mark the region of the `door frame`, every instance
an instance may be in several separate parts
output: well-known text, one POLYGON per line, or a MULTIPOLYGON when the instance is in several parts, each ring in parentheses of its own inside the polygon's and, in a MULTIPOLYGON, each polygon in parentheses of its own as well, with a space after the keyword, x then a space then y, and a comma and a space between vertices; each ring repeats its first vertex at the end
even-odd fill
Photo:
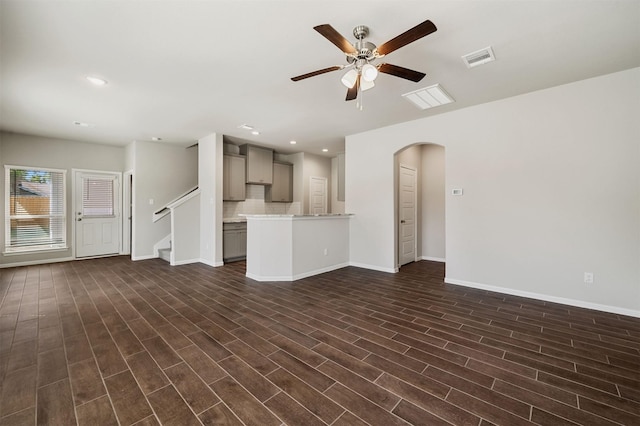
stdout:
POLYGON ((125 255, 131 255, 131 251, 133 243, 133 197, 133 170, 123 172, 122 185, 122 199, 123 201, 121 209, 122 215, 121 217, 122 221, 122 232, 121 249, 120 254, 125 255), (131 216, 131 221, 128 217, 129 213, 131 216))
POLYGON ((417 249, 418 236, 417 232, 418 226, 417 218, 418 202, 418 169, 407 164, 402 163, 398 163, 396 186, 396 210, 398 213, 396 217, 396 233, 397 237, 396 242, 396 268, 400 268, 402 266, 401 261, 400 251, 402 247, 401 240, 401 204, 402 200, 401 191, 401 179, 400 177, 402 168, 412 170, 414 174, 414 179, 413 183, 414 189, 414 197, 413 201, 414 207, 414 215, 413 219, 414 227, 414 262, 418 260, 417 249))
MULTIPOLYGON (((71 218, 72 224, 71 229, 72 233, 71 237, 72 245, 72 255, 73 259, 78 259, 76 255, 76 218, 78 213, 77 208, 77 193, 76 189, 77 179, 76 177, 78 173, 97 174, 103 174, 116 175, 120 183, 122 184, 122 172, 100 170, 84 169, 78 169, 74 168, 70 171, 72 176, 71 191, 72 196, 71 199, 72 207, 71 209, 72 213, 71 218)), ((122 206, 123 198, 123 191, 119 189, 115 193, 120 210, 121 220, 124 215, 122 206)), ((122 254, 122 231, 119 234, 118 254, 122 254)), ((83 260, 91 257, 82 257, 83 260)))

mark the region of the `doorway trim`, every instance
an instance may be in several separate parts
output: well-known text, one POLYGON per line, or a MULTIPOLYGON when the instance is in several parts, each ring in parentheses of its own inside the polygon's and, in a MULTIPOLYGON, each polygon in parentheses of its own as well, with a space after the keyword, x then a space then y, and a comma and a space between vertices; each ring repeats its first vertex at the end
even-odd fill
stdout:
POLYGON ((131 255, 131 250, 133 243, 132 239, 134 234, 133 229, 133 170, 128 170, 123 173, 122 186, 122 197, 123 201, 122 206, 122 229, 121 254, 124 255, 131 255))

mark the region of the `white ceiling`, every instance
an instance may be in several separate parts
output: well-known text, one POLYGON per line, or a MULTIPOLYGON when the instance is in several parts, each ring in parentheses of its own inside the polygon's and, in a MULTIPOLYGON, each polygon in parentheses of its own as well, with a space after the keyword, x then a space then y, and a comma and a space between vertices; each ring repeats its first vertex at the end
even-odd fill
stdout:
POLYGON ((495 0, 425 1, 320 1, 316 0, 270 1, 159 0, 155 1, 117 0, 67 1, 0 0, 0 129, 7 131, 123 146, 132 141, 163 137, 163 142, 188 145, 213 132, 273 147, 282 152, 303 151, 332 156, 344 150, 344 136, 587 78, 640 66, 640 1, 495 0), (345 102, 346 88, 339 83, 343 72, 336 71, 293 83, 291 77, 346 62, 340 50, 312 29, 316 25, 328 23, 353 42, 352 29, 361 23, 370 27, 369 41, 379 45, 428 18, 438 27, 438 31, 388 55, 384 61, 428 74, 419 84, 384 74, 378 77, 375 88, 364 93, 364 111, 357 110, 354 102, 345 102), (401 94, 439 82, 457 102, 423 112, 402 98, 401 94), (460 56, 491 45, 497 61, 468 70, 460 56), (98 88, 85 81, 87 75, 103 76, 110 84, 98 88), (237 127, 246 122, 262 133, 257 137, 237 127), (90 123, 92 127, 78 127, 73 121, 90 123), (294 150, 288 142, 293 139, 299 141, 294 150))

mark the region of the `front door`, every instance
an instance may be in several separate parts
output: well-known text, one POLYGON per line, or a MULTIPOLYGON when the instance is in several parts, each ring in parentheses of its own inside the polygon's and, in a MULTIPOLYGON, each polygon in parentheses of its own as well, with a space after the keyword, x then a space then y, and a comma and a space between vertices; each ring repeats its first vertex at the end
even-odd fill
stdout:
POLYGON ((399 264, 402 265, 416 261, 416 170, 400 164, 399 173, 399 217, 400 221, 399 226, 399 264))
POLYGON ((89 172, 75 171, 75 192, 74 196, 75 202, 75 246, 77 258, 111 255, 118 254, 120 249, 120 238, 121 214, 119 206, 119 174, 115 173, 89 172))

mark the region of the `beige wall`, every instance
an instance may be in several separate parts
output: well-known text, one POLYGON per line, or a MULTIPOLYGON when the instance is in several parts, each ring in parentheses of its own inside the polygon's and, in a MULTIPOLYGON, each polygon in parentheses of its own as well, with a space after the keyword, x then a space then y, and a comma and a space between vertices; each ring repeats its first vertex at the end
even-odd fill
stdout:
POLYGON ((422 200, 421 205, 421 218, 420 222, 422 226, 421 237, 421 248, 420 253, 423 259, 427 260, 444 261, 446 245, 445 230, 445 147, 432 144, 421 145, 421 168, 422 172, 421 187, 422 200))
POLYGON ((158 222, 153 223, 153 213, 191 188, 198 185, 198 147, 185 148, 153 142, 137 141, 132 143, 133 165, 133 203, 134 207, 133 222, 133 241, 131 255, 134 260, 143 259, 154 257, 153 246, 170 233, 170 217, 166 216, 158 222))
MULTIPOLYGON (((48 168, 66 170, 67 220, 67 243, 70 249, 58 251, 8 255, 0 254, 0 265, 39 263, 71 259, 72 253, 72 211, 72 169, 81 169, 105 171, 122 172, 125 165, 125 149, 121 147, 87 143, 44 137, 0 132, 0 162, 4 165, 48 168)), ((0 226, 0 242, 3 252, 5 243, 4 226, 5 212, 3 208, 0 213, 2 217, 2 226, 0 226)), ((0 179, 0 192, 4 204, 5 173, 3 169, 0 179)))
POLYGON ((446 282, 640 316, 640 152, 640 98, 635 90, 640 84, 640 68, 590 79, 346 137, 346 210, 355 215, 351 223, 350 260, 353 265, 392 272, 395 268, 394 153, 418 143, 434 143, 446 147, 446 282), (594 274, 595 283, 586 286, 583 279, 585 271, 594 274), (464 188, 464 196, 449 195, 452 188, 464 188), (363 189, 376 187, 375 193, 363 189))

